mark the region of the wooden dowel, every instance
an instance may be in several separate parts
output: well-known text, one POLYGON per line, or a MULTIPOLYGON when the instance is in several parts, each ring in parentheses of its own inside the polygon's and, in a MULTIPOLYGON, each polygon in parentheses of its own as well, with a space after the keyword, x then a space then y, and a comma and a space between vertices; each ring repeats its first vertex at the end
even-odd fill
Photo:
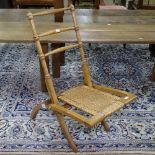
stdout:
POLYGON ((72 9, 69 7, 65 7, 67 8, 53 9, 52 9, 48 11, 44 11, 32 14, 34 16, 42 16, 46 15, 59 13, 65 11, 72 9))
MULTIPOLYGON (((50 79, 50 74, 49 74, 47 65, 44 57, 41 58, 40 56, 40 61, 42 66, 45 78, 45 80, 48 92, 52 102, 56 104, 58 103, 58 101, 57 96, 55 91, 53 82, 51 78, 50 79)), ((34 36, 34 40, 36 45, 38 55, 44 55, 41 45, 39 38, 39 37, 37 38, 38 35, 36 30, 35 25, 33 18, 32 13, 28 13, 28 18, 32 27, 32 31, 34 36)))
POLYGON ((71 30, 75 30, 77 28, 73 27, 69 27, 67 28, 62 28, 58 29, 60 28, 53 30, 49 31, 38 35, 40 36, 38 37, 42 37, 47 36, 53 34, 59 33, 71 30))
MULTIPOLYGON (((82 46, 79 47, 80 53, 80 55, 82 63, 82 67, 84 78, 84 83, 88 86, 92 87, 91 75, 90 74, 87 62, 86 61, 84 54, 84 51, 82 46)), ((71 11, 73 22, 75 27, 79 27, 78 26, 75 13, 75 9, 73 5, 70 5, 71 9, 71 11)), ((80 45, 82 41, 81 42, 81 38, 80 34, 79 29, 76 29, 75 31, 77 40, 80 45)))
POLYGON ((113 88, 102 85, 95 85, 94 83, 93 88, 94 88, 107 93, 110 93, 119 97, 123 97, 127 96, 128 93, 124 91, 116 89, 113 89, 113 88))
POLYGON ((76 48, 80 46, 79 44, 74 44, 76 45, 71 45, 63 47, 61 47, 52 51, 49 52, 45 54, 45 57, 51 55, 59 53, 72 48, 76 48))
POLYGON ((57 104, 52 104, 51 106, 52 110, 62 114, 70 117, 76 120, 89 127, 90 127, 88 123, 87 124, 88 120, 88 119, 82 115, 79 114, 73 111, 67 109, 57 104))
POLYGON ((152 70, 152 71, 151 78, 150 76, 151 81, 155 81, 155 63, 152 70))
POLYGON ((102 124, 105 131, 108 132, 110 131, 110 127, 108 125, 105 121, 102 121, 101 124, 102 124))
MULTIPOLYGON (((40 64, 40 71, 41 85, 41 89, 43 92, 47 92, 47 88, 46 87, 44 74, 42 66, 40 61, 39 60, 40 64)), ((48 52, 48 43, 41 43, 42 50, 44 54, 48 52)), ((50 58, 46 57, 46 63, 49 70, 49 59, 50 58)))
POLYGON ((67 126, 64 120, 64 116, 60 113, 56 113, 57 118, 60 125, 62 131, 64 135, 68 142, 68 143, 72 149, 74 153, 75 152, 76 153, 78 151, 76 146, 70 134, 67 126))
POLYGON ((103 113, 98 113, 98 114, 90 118, 88 122, 91 127, 92 127, 98 123, 99 123, 105 119, 106 115, 103 113))

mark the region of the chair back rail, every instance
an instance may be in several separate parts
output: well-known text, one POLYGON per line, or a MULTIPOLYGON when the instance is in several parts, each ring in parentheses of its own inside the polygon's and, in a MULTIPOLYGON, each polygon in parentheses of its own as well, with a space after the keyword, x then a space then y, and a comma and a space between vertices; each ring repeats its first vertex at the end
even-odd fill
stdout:
POLYGON ((52 9, 48 11, 44 11, 37 13, 32 14, 31 12, 28 13, 28 17, 30 21, 32 27, 33 37, 34 38, 38 53, 38 55, 40 59, 44 74, 47 88, 52 102, 57 104, 58 102, 57 96, 54 88, 52 79, 50 76, 47 65, 45 59, 45 57, 58 53, 63 52, 66 50, 73 48, 79 48, 81 61, 82 63, 82 67, 84 79, 84 83, 88 86, 92 86, 91 78, 90 75, 87 63, 85 58, 80 35, 79 31, 79 27, 76 20, 75 14, 75 10, 72 4, 68 7, 59 9, 52 9), (45 32, 41 34, 38 34, 34 20, 34 17, 37 16, 41 16, 55 14, 60 12, 67 11, 67 10, 71 11, 73 22, 73 27, 64 28, 52 30, 45 32), (42 49, 40 41, 40 37, 48 36, 54 34, 65 32, 70 30, 74 30, 76 34, 77 42, 77 44, 75 44, 63 47, 58 48, 54 50, 47 52, 49 53, 44 54, 42 49))

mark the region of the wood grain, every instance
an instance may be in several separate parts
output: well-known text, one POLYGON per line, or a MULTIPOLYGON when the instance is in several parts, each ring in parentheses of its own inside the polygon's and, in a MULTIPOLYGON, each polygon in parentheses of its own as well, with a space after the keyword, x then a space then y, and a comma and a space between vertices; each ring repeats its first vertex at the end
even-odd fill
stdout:
MULTIPOLYGON (((123 43, 132 43, 151 44, 155 44, 155 10, 119 10, 115 11, 111 10, 105 10, 77 9, 76 12, 77 16, 77 20, 80 26, 80 30, 81 38, 83 42, 92 43, 116 43, 114 44, 123 43)), ((28 23, 26 15, 29 10, 27 9, 0 9, 0 42, 8 42, 6 43, 18 42, 29 43, 33 41, 30 29, 30 25, 28 23)), ((46 32, 44 31, 58 28, 66 26, 72 26, 69 13, 64 13, 64 23, 60 23, 54 24, 55 19, 53 16, 43 17, 36 18, 36 22, 41 21, 38 26, 40 33, 46 32), (47 23, 47 21, 51 21, 51 23, 47 23)), ((74 42, 76 41, 74 33, 67 33, 65 32, 56 36, 48 37, 48 36, 41 39, 41 43, 59 43, 74 42)), ((34 13, 40 11, 40 9, 30 10, 34 13)), ((62 21, 62 18, 57 18, 57 21, 62 21)), ((155 73, 153 71, 152 76, 155 77, 155 73)), ((60 70, 60 68, 56 70, 60 70)))
MULTIPOLYGON (((108 25, 98 24, 80 24, 80 33, 82 37, 82 41, 85 42, 90 42, 111 43, 155 43, 155 33, 154 24, 147 24, 143 25, 139 24, 134 25, 132 24, 113 24, 109 26, 108 25)), ((0 22, 0 42, 33 42, 33 38, 32 38, 30 26, 28 23, 22 22, 0 22), (27 32, 23 34, 23 32, 27 32)), ((60 34, 49 37, 49 36, 41 38, 42 43, 43 42, 60 42, 58 43, 65 42, 74 42, 76 41, 75 36, 75 34, 71 32, 69 33, 65 32, 60 34)), ((60 24, 52 23, 52 24, 43 22, 45 23, 40 23, 38 24, 39 30, 41 33, 48 29, 48 30, 53 29, 55 29, 63 27, 72 26, 71 24, 59 23, 60 24)))

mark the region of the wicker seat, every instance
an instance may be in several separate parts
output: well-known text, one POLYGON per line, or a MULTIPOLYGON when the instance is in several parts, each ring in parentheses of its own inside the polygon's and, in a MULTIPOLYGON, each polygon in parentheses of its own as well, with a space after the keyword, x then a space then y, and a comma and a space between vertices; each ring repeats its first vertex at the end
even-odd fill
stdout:
POLYGON ((87 85, 84 85, 80 86, 70 89, 67 91, 61 94, 58 98, 63 101, 84 111, 92 115, 95 115, 99 113, 103 112, 106 117, 107 106, 109 108, 110 106, 110 111, 108 112, 112 112, 116 110, 123 105, 125 104, 121 102, 122 97, 117 96, 106 92, 101 91, 91 87, 85 86, 87 85))
POLYGON ((38 54, 44 73, 47 88, 49 96, 49 100, 35 106, 33 109, 31 117, 34 119, 40 108, 41 104, 45 104, 46 107, 54 111, 58 119, 61 128, 69 144, 74 152, 77 152, 77 148, 71 136, 68 131, 67 127, 64 121, 64 116, 68 116, 80 122, 88 127, 92 127, 98 123, 101 123, 106 131, 108 130, 108 125, 104 122, 105 118, 121 108, 135 99, 135 95, 124 91, 104 86, 96 85, 92 83, 91 78, 86 60, 84 55, 83 46, 81 40, 80 34, 75 15, 75 10, 73 5, 68 6, 70 7, 59 9, 55 9, 33 14, 28 12, 28 17, 30 21, 32 28, 34 39, 37 49, 38 54), (48 70, 46 62, 46 57, 72 49, 73 48, 78 48, 80 53, 82 68, 84 79, 84 84, 77 86, 66 91, 62 93, 58 96, 55 91, 53 82, 48 70), (35 16, 39 16, 57 13, 61 11, 67 11, 67 10, 71 12, 73 20, 73 26, 69 27, 52 30, 39 34, 36 29, 34 18, 35 16), (75 31, 77 40, 77 43, 63 47, 55 49, 44 54, 40 43, 40 38, 50 35, 66 32, 67 31, 75 31))

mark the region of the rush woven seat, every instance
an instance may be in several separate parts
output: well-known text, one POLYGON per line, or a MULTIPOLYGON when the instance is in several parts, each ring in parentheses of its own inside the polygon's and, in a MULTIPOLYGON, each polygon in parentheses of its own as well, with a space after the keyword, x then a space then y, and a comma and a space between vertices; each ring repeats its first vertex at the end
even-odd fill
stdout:
POLYGON ((121 108, 135 99, 135 95, 124 91, 104 86, 96 85, 92 83, 91 78, 88 67, 87 62, 84 55, 83 47, 78 26, 75 15, 75 10, 73 5, 68 6, 70 7, 58 9, 53 9, 46 11, 41 12, 32 14, 33 13, 28 13, 28 17, 30 21, 32 27, 33 37, 37 48, 38 56, 40 60, 43 70, 46 84, 49 96, 49 99, 40 104, 36 105, 33 109, 31 117, 34 119, 39 110, 43 103, 49 109, 54 111, 56 115, 61 128, 70 146, 74 152, 77 152, 77 148, 71 136, 68 131, 67 127, 64 121, 64 116, 68 116, 75 120, 80 122, 88 127, 92 127, 98 123, 101 123, 106 131, 108 131, 108 125, 104 122, 105 118, 121 108), (73 48, 78 48, 79 50, 81 61, 84 80, 83 84, 67 90, 59 95, 56 94, 52 78, 49 73, 48 67, 46 63, 47 57, 55 54, 63 52, 73 48), (53 30, 49 30, 41 34, 37 32, 34 20, 34 16, 42 16, 49 15, 64 11, 68 11, 67 10, 71 12, 73 23, 70 27, 61 28, 57 28, 53 30), (40 38, 50 35, 66 32, 67 31, 74 31, 76 35, 77 41, 75 44, 70 45, 63 47, 58 48, 48 52, 44 54, 40 42, 40 38))
POLYGON ((124 105, 123 101, 122 103, 121 100, 123 98, 109 93, 98 90, 94 88, 83 85, 71 89, 61 94, 62 95, 58 97, 59 99, 84 111, 90 114, 95 115, 98 113, 103 112, 105 115, 106 118, 106 113, 107 107, 112 107, 109 109, 109 113, 110 113, 116 110, 124 105))

